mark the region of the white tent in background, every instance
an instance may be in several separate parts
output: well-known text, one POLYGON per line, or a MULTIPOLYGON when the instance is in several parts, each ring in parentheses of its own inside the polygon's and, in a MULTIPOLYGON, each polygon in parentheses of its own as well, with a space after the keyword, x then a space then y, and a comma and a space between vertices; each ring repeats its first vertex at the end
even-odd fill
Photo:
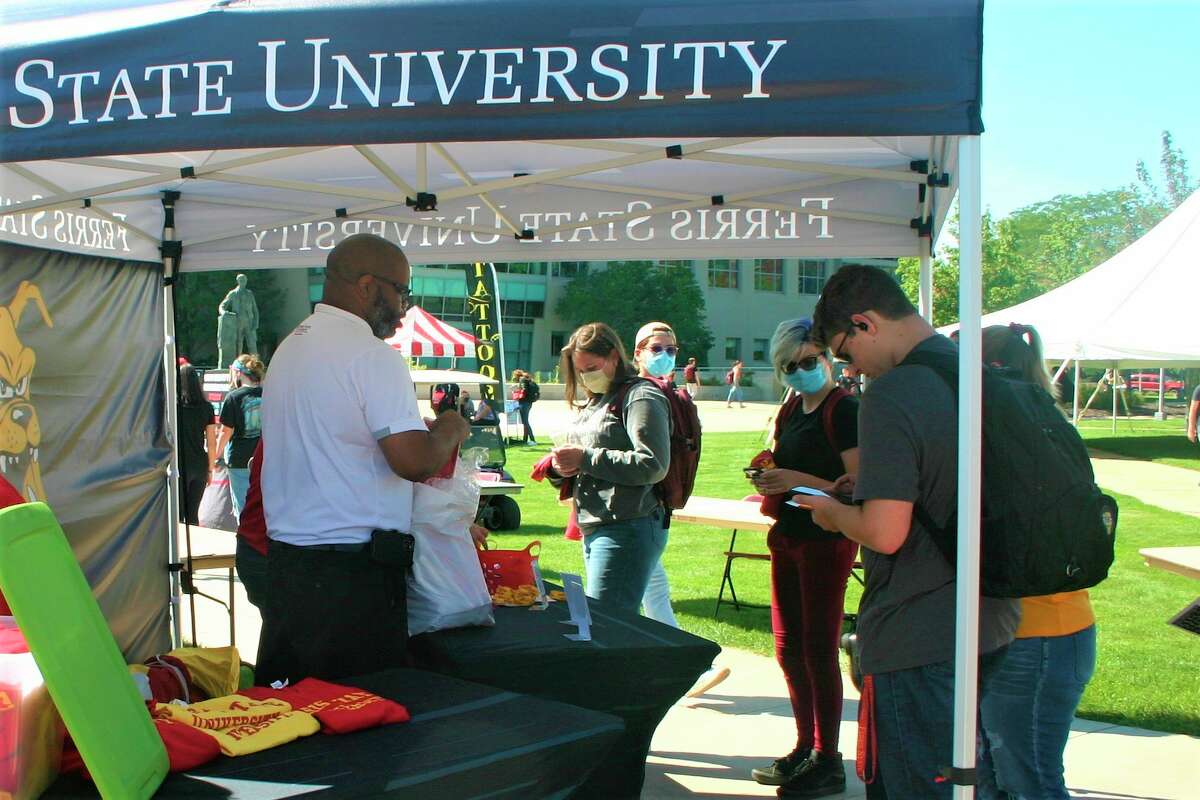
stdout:
POLYGON ((981 320, 984 326, 1016 322, 1034 326, 1042 337, 1047 359, 1096 363, 1106 367, 1125 368, 1143 366, 1200 366, 1200 328, 1195 321, 1195 303, 1200 294, 1200 192, 1195 193, 1147 234, 1094 269, 1055 290, 1015 306, 985 315, 981 320))

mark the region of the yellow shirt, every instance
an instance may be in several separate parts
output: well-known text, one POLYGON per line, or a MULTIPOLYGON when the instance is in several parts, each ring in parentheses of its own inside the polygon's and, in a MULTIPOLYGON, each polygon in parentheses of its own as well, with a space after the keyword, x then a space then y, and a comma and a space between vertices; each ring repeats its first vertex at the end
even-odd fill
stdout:
POLYGON ((174 720, 198 729, 216 739, 225 755, 232 756, 249 754, 280 745, 317 732, 321 726, 311 714, 292 710, 291 704, 275 699, 257 701, 238 695, 231 695, 184 706, 169 704, 156 704, 152 715, 174 720))
POLYGON ((1087 590, 1074 591, 1043 596, 1022 598, 1021 603, 1022 618, 1016 634, 1016 638, 1029 638, 1043 636, 1061 636, 1075 633, 1094 624, 1095 619, 1087 590))

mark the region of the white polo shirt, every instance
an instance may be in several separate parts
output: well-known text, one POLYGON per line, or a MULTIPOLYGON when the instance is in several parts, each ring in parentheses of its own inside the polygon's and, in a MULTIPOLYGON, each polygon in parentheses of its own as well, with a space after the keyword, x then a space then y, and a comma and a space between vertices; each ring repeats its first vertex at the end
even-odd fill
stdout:
POLYGON ((374 528, 408 531, 411 526, 413 484, 391 472, 377 441, 390 434, 427 429, 418 408, 413 382, 403 355, 373 335, 365 320, 327 304, 322 304, 281 343, 273 357, 263 386, 262 429, 264 452, 261 476, 263 500, 269 538, 295 545, 366 542, 374 528))

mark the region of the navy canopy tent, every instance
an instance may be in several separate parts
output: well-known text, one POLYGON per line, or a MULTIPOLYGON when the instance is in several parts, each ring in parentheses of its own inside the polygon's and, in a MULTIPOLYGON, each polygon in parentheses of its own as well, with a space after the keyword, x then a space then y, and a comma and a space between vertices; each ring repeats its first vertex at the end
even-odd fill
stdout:
MULTIPOLYGON (((413 262, 730 257, 921 257, 924 264, 957 187, 961 184, 964 364, 978 364, 978 169, 982 4, 976 0, 875 0, 732 4, 718 0, 642 2, 491 2, 483 0, 304 2, 109 2, 6 4, 0 40, 0 241, 90 256, 162 263, 167 310, 176 270, 321 266, 325 253, 347 234, 370 230, 401 244, 413 262)), ((964 369, 961 476, 960 653, 974 652, 978 482, 978 369, 964 369)), ((968 764, 973 739, 974 659, 961 659, 962 744, 955 762, 968 764)), ((173 415, 173 322, 167 313, 163 404, 173 415)), ((124 603, 105 612, 167 623, 166 608, 124 603)), ((126 529, 126 546, 145 543, 146 526, 171 527, 159 516, 126 529)), ((118 541, 85 556, 115 565, 118 541)), ((107 583, 167 581, 141 574, 103 576, 107 583)), ((46 477, 72 465, 42 463, 46 477)), ((928 312, 927 268, 921 310, 928 312)))

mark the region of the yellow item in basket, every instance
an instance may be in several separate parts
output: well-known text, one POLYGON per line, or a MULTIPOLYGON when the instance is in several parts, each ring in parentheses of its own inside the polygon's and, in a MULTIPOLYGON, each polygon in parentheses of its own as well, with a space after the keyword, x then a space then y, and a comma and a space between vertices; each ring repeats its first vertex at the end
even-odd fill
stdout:
POLYGON ((555 601, 560 602, 566 602, 566 595, 564 591, 558 590, 552 590, 548 592, 549 598, 555 601))
POLYGON ((507 586, 500 586, 492 596, 493 604, 508 606, 527 606, 532 605, 538 600, 538 592, 536 586, 529 584, 524 584, 515 589, 507 586))

